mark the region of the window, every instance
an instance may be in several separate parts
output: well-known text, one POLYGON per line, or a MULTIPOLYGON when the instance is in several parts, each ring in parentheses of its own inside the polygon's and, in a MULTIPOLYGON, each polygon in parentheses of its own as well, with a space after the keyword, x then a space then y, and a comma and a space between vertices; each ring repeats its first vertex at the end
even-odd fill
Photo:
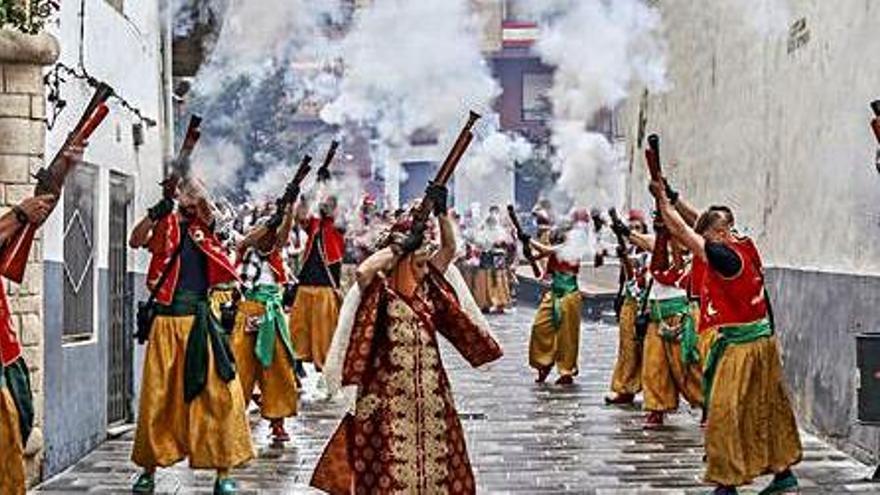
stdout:
POLYGON ((67 177, 64 190, 64 224, 63 241, 64 245, 63 288, 63 304, 64 308, 62 337, 66 341, 77 341, 90 339, 93 333, 94 293, 94 265, 95 261, 94 224, 96 209, 97 169, 84 163, 77 166, 73 173, 67 177))
POLYGON ((523 73, 522 112, 522 119, 526 121, 543 121, 549 119, 551 115, 551 105, 549 97, 549 92, 552 86, 552 74, 548 72, 546 73, 528 73, 523 73))

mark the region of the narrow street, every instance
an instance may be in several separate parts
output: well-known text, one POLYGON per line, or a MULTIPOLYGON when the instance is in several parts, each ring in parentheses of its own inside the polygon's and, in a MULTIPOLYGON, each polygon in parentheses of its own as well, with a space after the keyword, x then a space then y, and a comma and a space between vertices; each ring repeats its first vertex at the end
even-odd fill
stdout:
MULTIPOLYGON (((616 328, 605 325, 585 324, 582 331, 581 356, 582 372, 576 385, 569 388, 533 384, 531 372, 525 367, 529 326, 534 310, 522 307, 510 315, 492 317, 491 321, 507 355, 487 371, 473 370, 446 345, 444 356, 453 384, 457 402, 468 436, 471 459, 477 474, 479 493, 526 493, 530 494, 589 493, 704 493, 709 489, 700 483, 702 472, 702 438, 697 415, 685 410, 670 417, 668 426, 662 431, 642 431, 640 410, 607 407, 602 404, 616 349, 616 328)), ((338 403, 305 403, 292 429, 294 441, 282 450, 268 445, 266 422, 260 422, 253 432, 258 444, 258 459, 236 472, 242 493, 314 493, 306 487, 313 466, 341 411, 338 403)), ((105 443, 70 469, 39 486, 38 493, 98 492, 119 493, 127 491, 137 469, 130 461, 131 433, 105 443)), ((873 470, 811 436, 804 433, 805 461, 795 468, 801 483, 801 493, 880 493, 880 485, 863 481, 873 470)), ((202 471, 194 474, 183 465, 159 473, 157 493, 210 493, 214 473, 202 471)), ((742 493, 756 491, 768 481, 762 478, 742 493)))

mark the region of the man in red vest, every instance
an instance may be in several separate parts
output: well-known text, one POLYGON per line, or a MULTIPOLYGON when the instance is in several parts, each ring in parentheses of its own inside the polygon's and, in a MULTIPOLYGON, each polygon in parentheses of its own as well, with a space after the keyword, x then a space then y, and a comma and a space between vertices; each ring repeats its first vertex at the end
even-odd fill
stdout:
POLYGON ((736 488, 765 473, 774 473, 774 480, 761 494, 781 493, 797 488, 797 479, 789 468, 802 459, 802 448, 794 415, 783 381, 782 365, 764 284, 763 262, 753 241, 732 231, 733 215, 728 207, 711 207, 700 216, 691 228, 669 200, 664 182, 654 180, 650 187, 669 233, 706 264, 700 285, 700 328, 716 328, 717 335, 705 364, 703 383, 707 422, 705 442, 707 460, 706 481, 716 484, 715 494, 736 494, 736 488))
MULTIPOLYGON (((312 362, 319 373, 323 368, 336 326, 341 303, 340 287, 341 269, 344 252, 344 239, 342 231, 336 224, 337 199, 332 195, 324 198, 319 205, 319 214, 309 219, 307 227, 308 239, 305 250, 303 265, 298 276, 299 283, 290 315, 290 328, 297 356, 304 362, 312 362)), ((319 380, 319 388, 323 380, 319 380)))
POLYGON ((248 233, 238 246, 244 300, 240 302, 231 341, 246 403, 252 398, 255 384, 259 383, 261 416, 271 421, 272 437, 275 442, 284 442, 290 439, 284 427, 284 418, 296 416, 298 399, 297 380, 294 370, 294 351, 283 306, 283 289, 289 279, 282 251, 289 237, 293 221, 293 204, 281 212, 277 212, 260 220, 248 233))
MULTIPOLYGON (((0 363, 3 367, 0 371, 0 493, 15 495, 25 494, 25 467, 23 453, 25 445, 33 426, 34 414, 28 368, 22 356, 22 348, 18 340, 14 329, 4 286, 0 288, 0 363)), ((41 225, 54 208, 57 199, 52 195, 44 195, 25 199, 0 217, 0 250, 4 249, 9 241, 13 239, 29 224, 41 225)))
POLYGON ((200 185, 186 180, 177 191, 176 200, 164 198, 136 225, 130 237, 130 247, 148 249, 152 256, 147 277, 148 288, 155 292, 157 304, 149 335, 144 364, 137 427, 131 460, 144 469, 132 488, 134 493, 151 493, 155 486, 154 475, 157 467, 168 467, 187 457, 192 468, 217 470, 214 493, 227 494, 236 492, 236 483, 229 475, 229 470, 250 460, 254 454, 242 391, 225 335, 211 307, 211 287, 238 282, 237 271, 228 259, 226 250, 214 233, 213 209, 200 185))

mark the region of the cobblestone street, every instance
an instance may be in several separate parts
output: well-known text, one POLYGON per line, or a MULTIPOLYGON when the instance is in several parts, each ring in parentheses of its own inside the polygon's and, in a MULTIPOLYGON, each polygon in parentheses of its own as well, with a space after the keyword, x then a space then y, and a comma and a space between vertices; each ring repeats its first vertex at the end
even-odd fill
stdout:
MULTIPOLYGON (((506 356, 487 371, 472 370, 446 345, 444 356, 467 435, 480 493, 705 493, 709 488, 702 484, 702 441, 697 414, 684 410, 669 418, 668 426, 662 431, 645 432, 641 427, 642 413, 637 409, 623 409, 603 406, 602 399, 607 390, 616 344, 616 329, 607 325, 585 324, 582 332, 581 375, 573 388, 534 384, 531 371, 525 366, 529 325, 534 310, 522 308, 511 314, 490 319, 505 348, 506 356)), ((254 432, 258 445, 258 459, 236 473, 242 493, 311 493, 306 486, 312 468, 341 411, 339 403, 304 403, 300 415, 291 427, 294 440, 286 449, 273 448, 267 442, 267 423, 259 422, 254 432)), ((128 460, 132 433, 107 442, 69 470, 43 484, 38 490, 44 493, 95 492, 126 492, 137 470, 128 460)), ((880 485, 863 481, 873 470, 808 435, 803 435, 806 451, 804 462, 797 467, 803 493, 880 492, 880 485)), ((193 473, 182 465, 159 472, 157 491, 164 493, 210 493, 213 472, 193 473)), ((743 493, 762 487, 768 480, 761 479, 743 493)))

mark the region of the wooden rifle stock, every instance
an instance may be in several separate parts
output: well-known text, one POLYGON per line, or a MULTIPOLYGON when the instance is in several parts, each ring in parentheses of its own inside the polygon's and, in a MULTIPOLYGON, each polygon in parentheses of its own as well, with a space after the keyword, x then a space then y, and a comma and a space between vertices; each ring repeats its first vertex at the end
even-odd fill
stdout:
MULTIPOLYGON (((468 120, 460 132, 452 148, 437 173, 434 179, 429 185, 445 185, 453 174, 457 166, 473 139, 473 134, 472 129, 476 122, 481 116, 474 111, 470 111, 468 120)), ((425 222, 427 219, 433 206, 432 202, 426 196, 424 196, 413 214, 414 223, 425 222)))
POLYGON ((871 121, 870 125, 879 144, 880 144, 880 100, 875 100, 871 103, 871 107, 874 113, 874 117, 871 121))
POLYGON ((163 181, 163 196, 172 200, 175 196, 176 189, 181 180, 189 176, 190 157, 201 135, 200 129, 200 125, 202 121, 201 117, 197 115, 191 115, 185 136, 178 154, 173 163, 173 168, 168 178, 163 181))
MULTIPOLYGON (((646 161, 650 177, 652 181, 663 181, 662 168, 660 154, 660 140, 658 134, 652 134, 647 137, 648 145, 645 151, 646 161)), ((659 212, 659 202, 655 200, 655 207, 659 212)))
POLYGON ((322 164, 317 171, 317 175, 319 179, 323 176, 329 177, 329 168, 335 156, 338 147, 340 143, 335 140, 333 140, 322 164))
POLYGON ((293 177, 286 187, 284 193, 279 197, 275 201, 276 208, 267 226, 263 226, 263 232, 255 242, 259 250, 264 252, 269 252, 274 248, 277 243, 277 228, 267 228, 272 224, 281 225, 287 207, 298 199, 291 191, 297 191, 311 170, 310 163, 313 158, 309 155, 304 155, 293 177))
MULTIPOLYGON (((522 243, 523 254, 528 261, 535 277, 539 279, 541 278, 541 270, 535 259, 534 255, 531 249, 531 245, 526 242, 522 243)), ((508 215, 515 230, 518 238, 523 234, 523 230, 516 213, 514 206, 509 204, 507 207, 508 215)))
MULTIPOLYGON (((626 240, 621 233, 615 231, 615 235, 617 239, 619 257, 624 270, 625 278, 627 280, 632 280, 635 276, 635 270, 631 260, 627 253, 627 245, 626 240)), ((615 208, 612 208, 608 211, 613 225, 622 223, 622 222, 615 208)))
POLYGON ((648 138, 648 146, 645 152, 647 165, 651 179, 655 181, 661 181, 663 176, 662 173, 662 167, 660 157, 660 143, 659 136, 655 134, 651 134, 648 138))
POLYGON ((308 175, 311 170, 310 164, 312 160, 311 156, 306 153, 303 157, 293 177, 286 187, 284 193, 275 201, 276 209, 274 215, 283 216, 286 208, 297 199, 291 192, 299 189, 302 183, 308 175))
MULTIPOLYGON (((59 199, 66 178, 76 164, 64 155, 72 148, 84 147, 90 137, 108 115, 109 111, 106 102, 113 93, 112 88, 100 82, 74 129, 69 133, 62 146, 47 167, 39 169, 34 176, 37 182, 34 191, 35 196, 51 194, 59 199)), ((28 224, 9 240, 0 252, 0 275, 17 283, 21 283, 38 225, 28 224)))
POLYGON ((77 124, 69 134, 61 147, 46 168, 41 168, 35 175, 37 182, 34 195, 50 194, 60 196, 63 184, 73 165, 63 155, 71 148, 82 147, 104 119, 110 113, 105 103, 113 93, 112 89, 104 83, 99 83, 91 99, 84 110, 77 124))

